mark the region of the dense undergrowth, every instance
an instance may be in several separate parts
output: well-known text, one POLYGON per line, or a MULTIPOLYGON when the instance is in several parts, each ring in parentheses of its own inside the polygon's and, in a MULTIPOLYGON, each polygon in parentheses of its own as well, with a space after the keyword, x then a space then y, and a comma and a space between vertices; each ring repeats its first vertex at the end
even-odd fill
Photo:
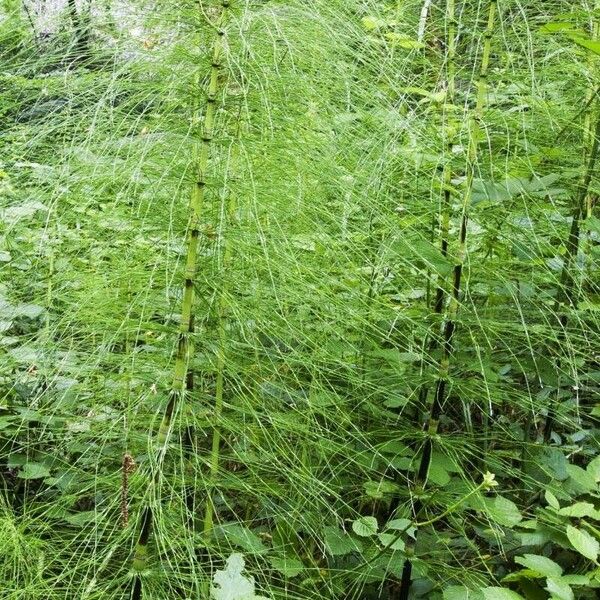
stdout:
POLYGON ((600 586, 600 461, 598 451, 600 221, 595 211, 598 189, 600 8, 591 1, 443 0, 231 0, 65 4, 55 31, 40 32, 28 4, 6 0, 0 25, 0 586, 3 600, 67 599, 276 598, 484 600, 594 598, 600 586))

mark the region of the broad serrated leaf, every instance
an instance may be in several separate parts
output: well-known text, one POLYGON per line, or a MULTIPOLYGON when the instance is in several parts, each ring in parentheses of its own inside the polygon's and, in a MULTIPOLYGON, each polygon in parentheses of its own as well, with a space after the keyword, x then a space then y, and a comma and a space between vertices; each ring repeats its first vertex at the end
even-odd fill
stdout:
POLYGON ((484 596, 484 600, 524 600, 522 596, 514 591, 503 588, 497 587, 487 587, 482 589, 484 596))
POLYGON ((587 466, 586 471, 593 477, 596 482, 600 482, 600 455, 592 460, 587 466))
POLYGON ((295 577, 301 573, 304 568, 303 563, 298 559, 286 557, 275 557, 269 560, 274 569, 278 571, 286 577, 291 578, 295 577))
POLYGON ((510 500, 502 496, 497 496, 492 499, 486 498, 485 502, 488 513, 491 519, 503 526, 508 527, 513 527, 519 523, 523 518, 516 504, 510 500))
POLYGON ((567 470, 568 462, 563 453, 559 449, 555 448, 546 447, 536 459, 537 464, 545 470, 548 474, 550 476, 560 481, 562 481, 568 478, 569 474, 567 470))
POLYGON ((548 505, 557 510, 559 510, 560 509, 560 505, 558 500, 554 494, 551 491, 547 490, 545 492, 545 498, 548 504, 548 505))
POLYGON ((597 519, 600 517, 600 512, 595 509, 591 503, 583 502, 579 502, 570 506, 562 508, 558 512, 560 515, 574 518, 591 517, 597 519))
POLYGON ((568 583, 562 580, 558 577, 548 577, 546 581, 546 589, 551 595, 552 600, 574 600, 574 594, 568 583))
POLYGON ((586 575, 579 575, 573 574, 575 575, 565 575, 560 579, 564 582, 570 585, 580 586, 589 585, 590 583, 590 577, 586 575))
POLYGON ((373 16, 366 16, 361 19, 361 21, 364 27, 367 31, 373 31, 382 27, 386 25, 385 21, 373 16))
POLYGON ((20 470, 18 474, 19 478, 28 480, 35 479, 45 478, 50 476, 50 472, 48 468, 44 465, 36 462, 27 462, 20 470))
POLYGON ((575 484, 580 489, 581 493, 584 493, 597 491, 598 487, 594 478, 589 472, 576 465, 569 464, 567 467, 567 471, 571 482, 575 484))
POLYGON ((599 542, 586 531, 574 527, 570 525, 567 528, 567 537, 576 550, 585 557, 593 561, 597 561, 600 548, 599 542))
POLYGON ((333 556, 343 556, 353 552, 358 552, 362 551, 362 545, 359 540, 354 539, 347 533, 334 526, 326 526, 323 531, 324 535, 324 541, 325 547, 328 553, 333 556))
POLYGON ((438 463, 433 458, 428 472, 428 479, 438 486, 444 486, 448 484, 451 479, 449 474, 442 464, 438 463))
POLYGON ((561 566, 549 558, 540 555, 528 554, 516 557, 515 562, 535 572, 542 577, 561 577, 563 570, 561 566))
POLYGON ((378 526, 377 519, 371 516, 364 516, 353 521, 352 526, 353 531, 358 535, 362 537, 368 537, 376 534, 378 530, 378 526))
POLYGON ((398 491, 399 487, 398 485, 392 482, 385 480, 380 481, 370 481, 366 482, 363 485, 366 494, 370 497, 376 499, 381 499, 385 497, 383 495, 393 493, 398 491))
POLYGON ((379 533, 378 537, 384 547, 389 548, 393 550, 397 550, 402 551, 405 549, 405 542, 401 539, 400 534, 396 533, 395 534, 387 533, 379 533))
POLYGON ((70 514, 64 517, 64 520, 69 523, 78 527, 83 527, 87 525, 92 524, 96 522, 98 518, 98 513, 95 511, 82 511, 74 514, 70 514))
POLYGON ((250 553, 261 554, 268 551, 261 540, 256 534, 246 527, 237 523, 227 523, 214 528, 216 535, 223 536, 232 544, 240 547, 250 553))

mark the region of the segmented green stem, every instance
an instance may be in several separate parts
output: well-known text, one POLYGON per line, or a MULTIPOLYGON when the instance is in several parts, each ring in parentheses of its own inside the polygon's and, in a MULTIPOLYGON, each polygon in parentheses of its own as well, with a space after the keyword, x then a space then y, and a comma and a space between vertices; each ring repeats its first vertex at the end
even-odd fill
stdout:
MULTIPOLYGON (((415 487, 419 492, 425 487, 430 466, 434 440, 438 433, 440 417, 448 395, 448 383, 456 323, 460 302, 461 286, 467 247, 467 230, 469 209, 478 158, 479 142, 481 135, 481 123, 485 107, 488 86, 487 81, 491 50, 491 41, 494 32, 497 7, 497 0, 490 0, 489 4, 487 25, 484 35, 484 43, 480 69, 477 84, 477 100, 471 119, 465 188, 462 200, 459 236, 452 285, 443 332, 442 347, 442 354, 438 367, 438 371, 433 400, 430 406, 428 422, 426 428, 426 437, 418 470, 415 481, 415 487)), ((397 594, 393 593, 391 597, 401 600, 407 600, 410 592, 412 571, 412 561, 407 558, 404 565, 400 588, 397 594)), ((423 501, 418 497, 413 506, 416 522, 423 508, 423 501)), ((416 540, 411 540, 405 549, 410 556, 414 551, 416 540)))
MULTIPOLYGON (((216 376, 213 431, 211 447, 210 468, 208 479, 208 491, 206 499, 203 533, 208 537, 212 531, 213 523, 213 512, 212 489, 218 472, 220 459, 220 445, 221 439, 220 420, 223 408, 223 400, 225 377, 227 332, 226 328, 227 318, 227 286, 222 285, 219 295, 217 311, 218 331, 218 343, 216 367, 217 372, 216 376)), ((223 246, 222 269, 226 274, 232 259, 232 245, 230 240, 222 233, 223 238, 222 242, 223 246)), ((225 213, 225 228, 230 223, 233 217, 236 204, 234 195, 230 194, 225 213)))
MULTIPOLYGON (((206 106, 202 123, 200 147, 197 163, 197 174, 189 205, 189 220, 187 236, 187 251, 184 276, 184 283, 180 327, 172 382, 167 402, 157 436, 157 440, 162 458, 165 456, 170 435, 173 414, 179 402, 184 400, 186 388, 191 388, 193 384, 189 368, 193 352, 194 304, 199 239, 201 234, 200 222, 207 183, 207 174, 214 131, 219 90, 219 81, 225 34, 224 27, 228 16, 231 0, 222 0, 220 14, 215 27, 215 38, 213 44, 210 75, 206 96, 206 106)), ((133 569, 136 574, 131 600, 139 600, 142 596, 141 573, 147 569, 148 555, 148 544, 152 528, 152 508, 147 504, 142 512, 141 527, 133 558, 133 569)), ((154 471, 153 485, 159 487, 162 472, 160 467, 154 471)))
POLYGON ((169 401, 160 427, 158 441, 162 446, 168 438, 172 417, 177 401, 183 397, 186 387, 188 371, 193 349, 191 335, 193 331, 193 312, 195 296, 195 282, 198 252, 198 243, 201 233, 200 222, 207 181, 207 169, 214 132, 217 98, 219 90, 219 79, 225 34, 224 25, 228 16, 230 0, 223 0, 221 13, 216 26, 216 38, 213 45, 210 79, 207 92, 206 107, 203 121, 197 171, 197 179, 192 192, 190 203, 190 220, 188 229, 187 250, 184 278, 184 286, 179 337, 169 401))
MULTIPOLYGON (((554 310, 559 324, 558 342, 563 338, 569 322, 569 310, 577 308, 578 298, 573 271, 576 267, 575 262, 579 253, 582 223, 591 213, 588 207, 588 198, 590 186, 598 160, 598 156, 600 152, 600 118, 598 118, 593 133, 593 141, 584 175, 578 187, 572 218, 571 226, 566 243, 566 248, 554 310)), ((556 420, 557 406, 560 399, 556 397, 549 408, 544 428, 544 441, 549 442, 556 420)), ((560 358, 556 357, 556 369, 559 374, 561 369, 560 358)), ((557 386, 557 396, 560 391, 560 382, 557 386)))

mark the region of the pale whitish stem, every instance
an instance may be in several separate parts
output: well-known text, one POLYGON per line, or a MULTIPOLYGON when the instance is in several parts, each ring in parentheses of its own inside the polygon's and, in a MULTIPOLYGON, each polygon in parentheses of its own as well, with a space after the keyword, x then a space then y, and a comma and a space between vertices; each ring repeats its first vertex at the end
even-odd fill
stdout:
POLYGON ((425 0, 421 10, 419 22, 417 39, 420 43, 423 41, 426 29, 427 20, 429 12, 432 2, 432 0, 425 0))

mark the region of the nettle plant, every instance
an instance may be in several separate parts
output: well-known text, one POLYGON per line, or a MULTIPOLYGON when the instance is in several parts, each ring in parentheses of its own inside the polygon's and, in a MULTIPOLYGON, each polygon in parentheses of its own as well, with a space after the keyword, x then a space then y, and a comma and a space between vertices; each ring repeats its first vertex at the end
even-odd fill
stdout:
POLYGON ((550 598, 558 600, 571 600, 575 598, 595 598, 600 588, 600 530, 599 526, 600 516, 600 458, 593 459, 585 469, 568 463, 556 453, 552 464, 546 463, 551 470, 552 477, 544 494, 546 505, 535 508, 534 518, 521 521, 512 529, 513 544, 518 546, 510 551, 514 561, 512 567, 506 566, 511 572, 502 578, 502 583, 513 588, 484 588, 481 593, 457 587, 447 589, 444 598, 460 598, 467 597, 491 599, 550 598))

